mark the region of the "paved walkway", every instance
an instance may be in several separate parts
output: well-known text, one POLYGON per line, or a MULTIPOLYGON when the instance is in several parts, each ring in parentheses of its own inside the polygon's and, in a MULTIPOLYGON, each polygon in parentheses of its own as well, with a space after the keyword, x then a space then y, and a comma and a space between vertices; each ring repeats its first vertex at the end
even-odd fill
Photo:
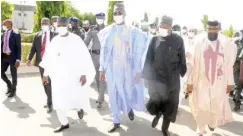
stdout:
MULTIPOLYGON (((47 114, 43 107, 46 99, 40 78, 37 73, 36 75, 27 74, 31 76, 20 76, 18 84, 18 88, 17 97, 12 99, 6 99, 5 92, 6 88, 2 81, 0 83, 1 87, 0 96, 1 105, 0 103, 0 136, 162 136, 160 131, 161 121, 155 130, 151 128, 151 121, 153 117, 144 112, 135 112, 136 116, 135 121, 130 122, 126 116, 122 116, 122 128, 116 133, 112 134, 108 134, 107 131, 111 124, 110 112, 107 103, 105 105, 102 109, 98 111, 95 106, 95 100, 97 97, 97 93, 92 89, 90 89, 90 100, 92 104, 92 113, 85 115, 83 120, 79 120, 75 111, 70 111, 68 115, 71 126, 71 128, 63 133, 57 134, 53 134, 53 129, 59 126, 55 111, 51 114, 47 114)), ((190 112, 187 101, 184 101, 180 107, 181 108, 176 123, 172 124, 169 130, 173 132, 173 136, 191 136, 195 135, 194 130, 196 129, 196 125, 190 112)), ((243 111, 233 114, 235 121, 220 128, 216 129, 213 135, 218 136, 243 136, 243 111)), ((209 131, 208 136, 212 135, 209 131)))

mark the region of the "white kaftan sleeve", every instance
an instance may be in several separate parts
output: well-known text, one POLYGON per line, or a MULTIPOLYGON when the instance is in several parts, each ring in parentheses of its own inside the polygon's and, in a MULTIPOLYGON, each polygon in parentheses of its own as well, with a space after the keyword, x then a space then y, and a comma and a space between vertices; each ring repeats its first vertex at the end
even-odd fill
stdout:
POLYGON ((237 51, 237 47, 235 43, 233 42, 228 43, 230 44, 224 45, 228 47, 228 49, 226 49, 228 58, 228 60, 229 58, 228 63, 226 67, 227 70, 226 71, 228 72, 227 76, 228 74, 227 81, 227 85, 232 85, 236 84, 234 82, 233 70, 233 66, 236 58, 237 51))
POLYGON ((133 52, 134 56, 133 55, 134 59, 133 61, 134 63, 134 72, 137 73, 141 73, 143 68, 142 65, 142 58, 143 54, 146 49, 146 42, 147 38, 145 37, 141 31, 136 28, 134 28, 134 31, 132 33, 133 36, 135 36, 133 48, 134 54, 133 52))
POLYGON ((43 56, 42 60, 39 65, 41 67, 44 69, 44 76, 49 76, 50 72, 50 67, 52 62, 51 59, 52 61, 53 49, 53 40, 49 43, 48 44, 45 49, 45 52, 43 56))
POLYGON ((197 48, 202 46, 197 44, 200 42, 196 39, 195 40, 193 43, 190 56, 187 62, 190 67, 191 68, 188 68, 187 72, 187 76, 186 83, 192 85, 195 83, 195 78, 197 74, 194 72, 198 71, 196 70, 197 66, 196 65, 199 60, 198 57, 200 53, 200 48, 197 48))
POLYGON ((75 38, 73 45, 74 43, 75 45, 72 54, 74 56, 75 56, 72 61, 74 65, 74 70, 76 70, 72 72, 74 72, 81 77, 83 75, 87 76, 86 77, 86 85, 88 85, 89 86, 93 81, 96 73, 92 59, 90 54, 85 44, 81 38, 75 38))

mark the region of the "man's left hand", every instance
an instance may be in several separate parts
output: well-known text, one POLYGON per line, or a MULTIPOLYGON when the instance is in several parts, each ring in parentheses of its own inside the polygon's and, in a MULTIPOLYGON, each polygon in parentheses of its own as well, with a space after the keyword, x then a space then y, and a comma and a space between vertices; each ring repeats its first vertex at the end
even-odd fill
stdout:
POLYGON ((16 61, 15 63, 15 67, 18 68, 20 65, 20 61, 16 61))
POLYGON ((86 76, 84 75, 83 74, 80 78, 80 82, 82 86, 85 85, 86 81, 86 76))
POLYGON ((136 73, 135 78, 134 77, 135 84, 138 84, 140 81, 140 73, 136 73))
POLYGON ((233 89, 233 85, 227 85, 227 88, 226 93, 230 93, 232 90, 233 89))

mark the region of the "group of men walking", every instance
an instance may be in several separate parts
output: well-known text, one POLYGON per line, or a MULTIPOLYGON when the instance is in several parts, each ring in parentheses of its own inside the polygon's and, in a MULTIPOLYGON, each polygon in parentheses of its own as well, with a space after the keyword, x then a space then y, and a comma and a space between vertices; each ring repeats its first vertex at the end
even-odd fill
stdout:
MULTIPOLYGON (((105 13, 100 13, 96 15, 96 25, 88 29, 89 23, 86 21, 83 22, 83 29, 78 29, 78 19, 74 17, 71 18, 52 16, 52 26, 48 17, 41 20, 41 30, 35 37, 28 58, 27 63, 29 66, 35 53, 36 59, 35 65, 39 67, 44 87, 47 97, 47 105, 44 106, 49 114, 54 109, 56 110, 61 126, 53 132, 60 132, 70 127, 66 115, 68 110, 77 110, 77 115, 81 120, 85 113, 91 110, 88 93, 88 89, 94 78, 97 85, 97 90, 99 93, 97 101, 97 108, 101 108, 104 100, 104 93, 106 89, 109 97, 109 103, 112 114, 112 118, 113 126, 108 130, 109 134, 115 131, 120 127, 120 119, 121 113, 127 114, 130 120, 133 121, 135 117, 134 110, 143 111, 145 103, 144 98, 144 89, 148 88, 150 98, 146 106, 149 113, 154 116, 152 123, 153 128, 157 126, 159 120, 163 115, 162 132, 164 136, 170 135, 168 130, 171 122, 175 122, 180 100, 180 92, 184 92, 189 99, 193 116, 196 121, 198 129, 197 134, 201 136, 205 133, 205 125, 212 131, 217 127, 232 121, 232 117, 231 110, 229 105, 228 96, 234 84, 233 71, 233 66, 238 68, 235 72, 240 69, 235 61, 237 49, 235 43, 225 37, 219 33, 219 22, 215 21, 208 21, 208 27, 207 32, 197 35, 195 29, 190 29, 188 35, 175 32, 181 29, 177 26, 172 27, 173 19, 167 16, 163 16, 158 27, 154 24, 150 25, 151 33, 149 31, 149 25, 144 21, 141 27, 142 31, 135 27, 129 26, 125 23, 126 13, 125 6, 121 3, 114 5, 114 24, 105 27, 104 23, 105 17, 105 13)), ((19 65, 21 50, 20 35, 12 31, 12 22, 8 20, 2 24, 7 28, 2 38, 2 60, 5 60, 1 63, 2 73, 1 78, 7 83, 9 97, 15 96, 17 81, 17 69, 19 65), (5 73, 9 65, 11 69, 13 84, 8 80, 5 73), (7 39, 9 32, 12 39, 7 39)), ((236 105, 235 110, 240 110, 240 91, 236 91, 235 99, 236 105)), ((235 77, 236 86, 236 90, 241 90, 242 82, 236 82, 239 78, 235 77)), ((242 41, 242 33, 239 37, 238 41, 242 41)), ((237 53, 237 57, 243 54, 237 53)), ((241 62, 237 60, 237 64, 241 62)))

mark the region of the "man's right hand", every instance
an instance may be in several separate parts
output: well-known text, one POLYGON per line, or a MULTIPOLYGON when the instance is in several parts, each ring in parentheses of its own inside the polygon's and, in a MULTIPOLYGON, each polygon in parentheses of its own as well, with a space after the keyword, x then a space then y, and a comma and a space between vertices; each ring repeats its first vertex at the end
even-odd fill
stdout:
POLYGON ((100 72, 100 81, 105 81, 105 73, 104 72, 100 72))
POLYGON ((190 93, 188 94, 192 93, 193 87, 193 85, 191 84, 187 84, 187 86, 186 93, 190 93))
POLYGON ((49 83, 48 78, 49 77, 44 76, 42 80, 43 84, 45 85, 49 83))
POLYGON ((31 64, 31 60, 27 60, 26 62, 27 66, 30 66, 31 64))

